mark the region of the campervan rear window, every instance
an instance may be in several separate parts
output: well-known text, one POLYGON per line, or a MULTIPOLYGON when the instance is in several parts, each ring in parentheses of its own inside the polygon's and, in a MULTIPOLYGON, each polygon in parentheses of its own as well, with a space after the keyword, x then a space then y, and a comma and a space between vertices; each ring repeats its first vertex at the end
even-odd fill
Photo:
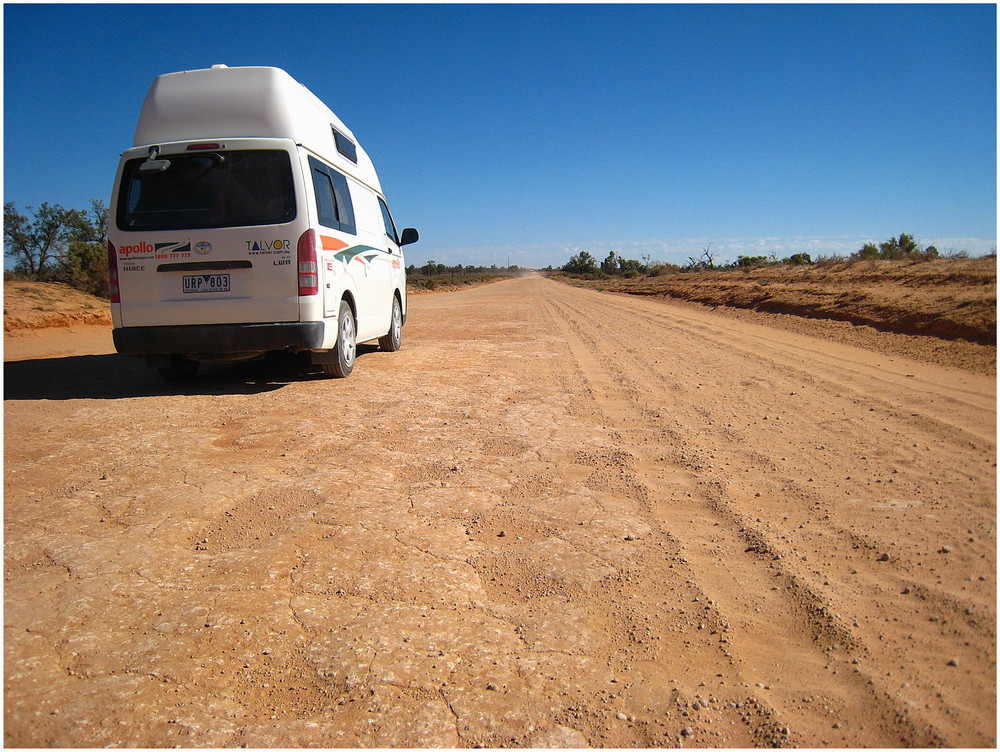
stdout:
POLYGON ((139 171, 145 158, 129 160, 125 165, 118 202, 117 225, 120 230, 170 230, 265 225, 285 223, 294 219, 296 212, 291 166, 288 152, 280 150, 243 150, 220 152, 199 152, 195 154, 165 155, 160 158, 169 160, 169 167, 161 171, 139 171))

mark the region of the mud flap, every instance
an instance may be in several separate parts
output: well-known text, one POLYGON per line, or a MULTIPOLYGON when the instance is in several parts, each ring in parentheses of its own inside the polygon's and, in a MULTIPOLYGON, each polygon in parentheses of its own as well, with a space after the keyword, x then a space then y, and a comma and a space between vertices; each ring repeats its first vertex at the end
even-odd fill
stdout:
POLYGON ((337 354, 334 348, 329 350, 319 351, 311 351, 310 354, 311 362, 317 365, 333 363, 337 363, 337 354))

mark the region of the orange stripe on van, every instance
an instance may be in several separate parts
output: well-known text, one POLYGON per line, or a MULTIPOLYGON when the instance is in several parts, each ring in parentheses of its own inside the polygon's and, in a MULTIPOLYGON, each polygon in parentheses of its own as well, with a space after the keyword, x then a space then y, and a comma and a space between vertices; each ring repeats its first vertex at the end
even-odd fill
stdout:
POLYGON ((322 244, 322 250, 340 250, 347 247, 348 244, 336 238, 329 236, 320 236, 322 244))

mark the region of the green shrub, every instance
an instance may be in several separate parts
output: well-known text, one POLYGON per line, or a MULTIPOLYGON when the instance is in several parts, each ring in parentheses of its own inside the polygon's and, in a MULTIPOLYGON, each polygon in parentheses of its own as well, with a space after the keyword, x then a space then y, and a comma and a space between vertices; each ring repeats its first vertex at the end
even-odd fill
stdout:
POLYGON ((598 271, 597 261, 588 251, 582 251, 578 254, 572 256, 567 264, 562 267, 562 271, 571 274, 591 274, 598 271))
POLYGON ((862 248, 850 257, 854 260, 928 260, 940 256, 935 246, 930 246, 923 250, 912 236, 901 232, 898 238, 894 236, 889 239, 877 245, 871 242, 865 243, 862 248))

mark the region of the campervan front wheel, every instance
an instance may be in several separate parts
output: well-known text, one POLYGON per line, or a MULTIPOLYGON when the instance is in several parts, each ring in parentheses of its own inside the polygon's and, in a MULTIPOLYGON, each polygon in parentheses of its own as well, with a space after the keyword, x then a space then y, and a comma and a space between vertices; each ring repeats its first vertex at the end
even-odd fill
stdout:
POLYGON ((351 308, 347 301, 341 301, 338 317, 338 333, 336 345, 334 350, 335 362, 322 364, 323 371, 328 375, 339 378, 347 377, 353 370, 356 352, 356 330, 354 316, 351 308))
POLYGON ((400 301, 396 296, 393 296, 393 305, 390 329, 386 335, 378 339, 379 345, 381 350, 389 352, 396 352, 401 348, 402 326, 402 317, 400 301))

